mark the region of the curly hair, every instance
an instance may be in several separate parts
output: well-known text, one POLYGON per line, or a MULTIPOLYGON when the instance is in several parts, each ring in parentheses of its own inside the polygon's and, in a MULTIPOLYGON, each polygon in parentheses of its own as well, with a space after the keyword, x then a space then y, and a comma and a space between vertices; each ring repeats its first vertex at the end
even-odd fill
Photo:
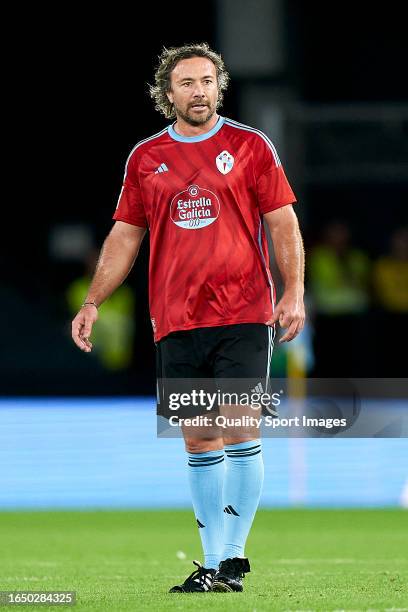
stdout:
POLYGON ((171 90, 171 74, 177 63, 182 60, 194 57, 203 57, 209 59, 215 65, 217 78, 218 92, 217 109, 222 105, 224 93, 228 86, 230 78, 221 55, 211 50, 208 44, 204 42, 202 43, 190 44, 179 47, 173 47, 168 49, 164 47, 162 52, 159 56, 159 63, 154 75, 155 85, 149 85, 149 92, 151 97, 155 102, 155 109, 162 113, 168 120, 176 117, 174 106, 169 100, 166 94, 171 90))

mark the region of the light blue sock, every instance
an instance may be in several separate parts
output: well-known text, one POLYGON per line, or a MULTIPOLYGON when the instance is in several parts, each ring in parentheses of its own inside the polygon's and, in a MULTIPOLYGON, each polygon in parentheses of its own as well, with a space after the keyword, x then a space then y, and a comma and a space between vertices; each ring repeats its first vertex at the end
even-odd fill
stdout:
POLYGON ((226 460, 226 472, 223 496, 224 502, 224 546, 220 560, 237 557, 244 557, 245 544, 257 509, 262 489, 264 473, 261 440, 253 440, 248 442, 225 446, 226 460))
POLYGON ((225 469, 224 450, 218 450, 201 453, 188 453, 188 473, 194 511, 201 538, 204 555, 204 567, 217 569, 219 564, 223 545, 223 530, 224 526, 223 503, 222 495, 225 469))

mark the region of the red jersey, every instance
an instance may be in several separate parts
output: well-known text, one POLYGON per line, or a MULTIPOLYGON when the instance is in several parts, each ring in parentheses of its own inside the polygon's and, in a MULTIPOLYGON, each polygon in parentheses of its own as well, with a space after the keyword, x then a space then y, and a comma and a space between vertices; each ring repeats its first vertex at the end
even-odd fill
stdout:
POLYGON ((269 266, 267 243, 262 221, 263 214, 296 201, 274 146, 266 135, 260 131, 221 116, 210 132, 194 137, 181 136, 170 126, 137 144, 127 160, 124 183, 113 219, 150 229, 149 294, 150 312, 155 342, 174 331, 241 323, 265 323, 272 315, 274 295, 269 266))

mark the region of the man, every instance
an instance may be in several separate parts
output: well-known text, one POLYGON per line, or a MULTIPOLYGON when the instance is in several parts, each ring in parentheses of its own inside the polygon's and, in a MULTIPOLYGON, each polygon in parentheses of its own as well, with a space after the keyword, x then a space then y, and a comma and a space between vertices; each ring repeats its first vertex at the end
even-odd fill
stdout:
MULTIPOLYGON (((222 59, 204 43, 163 50, 150 92, 158 110, 168 118, 177 119, 173 124, 135 146, 127 161, 124 182, 114 217, 116 223, 104 243, 96 271, 84 304, 72 324, 73 340, 83 351, 91 352, 90 330, 97 319, 97 308, 125 279, 134 263, 147 228, 150 232, 150 260, 149 275, 150 311, 158 357, 159 375, 164 378, 249 378, 265 376, 271 356, 273 327, 277 321, 286 331, 280 342, 291 341, 304 326, 303 288, 304 266, 303 246, 296 217, 291 205, 295 200, 274 146, 262 132, 217 115, 229 78, 222 59), (285 288, 282 298, 274 309, 273 286, 268 264, 267 244, 262 219, 267 221, 285 288)), ((242 591, 242 578, 250 569, 244 547, 259 501, 263 480, 263 464, 259 434, 255 433, 244 439, 230 435, 201 436, 188 429, 184 432, 193 505, 204 551, 204 561, 182 584, 172 588, 170 592, 242 591)))

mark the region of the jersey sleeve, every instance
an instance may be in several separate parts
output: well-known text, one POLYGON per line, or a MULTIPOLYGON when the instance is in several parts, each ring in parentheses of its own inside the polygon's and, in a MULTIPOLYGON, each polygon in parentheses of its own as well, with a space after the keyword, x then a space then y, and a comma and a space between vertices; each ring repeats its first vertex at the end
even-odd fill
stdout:
POLYGON ((131 155, 126 165, 125 177, 116 208, 113 219, 117 221, 121 221, 141 227, 147 227, 148 223, 146 217, 141 194, 137 172, 137 160, 131 155))
POLYGON ((255 161, 255 171, 257 183, 257 193, 260 213, 265 214, 286 205, 296 203, 296 198, 287 179, 278 155, 274 146, 265 135, 257 137, 257 141, 255 161))

